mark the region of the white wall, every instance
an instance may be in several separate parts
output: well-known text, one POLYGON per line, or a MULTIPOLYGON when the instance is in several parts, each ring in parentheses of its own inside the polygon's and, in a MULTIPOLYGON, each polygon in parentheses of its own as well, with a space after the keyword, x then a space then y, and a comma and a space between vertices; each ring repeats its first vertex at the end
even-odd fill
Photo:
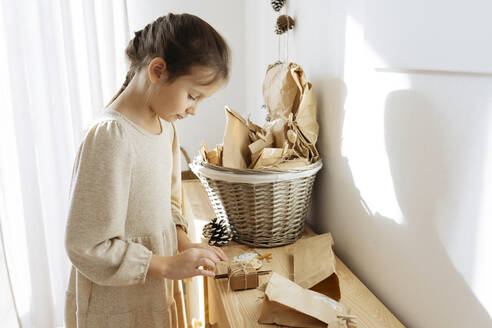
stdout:
MULTIPOLYGON (((415 68, 482 72, 490 61, 486 56, 490 43, 482 43, 489 23, 481 21, 489 5, 485 0, 474 1, 473 12, 465 12, 467 7, 459 6, 447 11, 424 12, 415 16, 415 23, 426 25, 415 32, 409 47, 396 31, 411 30, 412 26, 396 26, 396 21, 387 18, 412 12, 398 10, 412 5, 392 2, 391 8, 382 0, 371 2, 366 11, 364 0, 333 0, 291 1, 288 10, 296 21, 296 27, 289 39, 290 59, 303 67, 316 90, 321 134, 318 146, 325 166, 316 183, 313 223, 318 231, 329 231, 333 233, 337 253, 384 303, 409 327, 491 327, 492 300, 491 267, 490 217, 492 138, 491 128, 492 80, 490 75, 419 71, 395 73, 386 69, 402 68, 401 63, 417 57, 415 68), (456 16, 467 29, 467 50, 446 33, 446 25, 456 16), (426 55, 448 53, 450 57, 440 65, 419 67, 426 55), (419 46, 429 35, 452 39, 439 43, 428 42, 425 48, 419 46), (422 16, 435 19, 418 23, 422 16), (402 50, 414 52, 404 56, 402 50)), ((270 60, 272 51, 276 53, 276 38, 271 31, 274 20, 268 1, 248 1, 246 5, 246 20, 254 20, 247 31, 245 54, 248 65, 255 68, 246 71, 247 90, 246 103, 261 104, 260 88, 265 66, 270 60)), ((428 7, 421 1, 414 5, 423 11, 428 7)))
POLYGON ((240 112, 244 112, 244 54, 244 24, 243 1, 211 0, 204 1, 198 0, 165 0, 147 0, 143 2, 135 0, 127 0, 129 21, 129 27, 131 32, 137 31, 155 19, 170 12, 175 13, 188 13, 197 15, 209 23, 225 38, 231 49, 232 54, 231 77, 228 85, 212 97, 203 101, 199 108, 196 116, 176 123, 179 133, 180 143, 188 152, 192 156, 197 155, 201 140, 205 141, 210 148, 222 142, 225 123, 224 104, 240 112))

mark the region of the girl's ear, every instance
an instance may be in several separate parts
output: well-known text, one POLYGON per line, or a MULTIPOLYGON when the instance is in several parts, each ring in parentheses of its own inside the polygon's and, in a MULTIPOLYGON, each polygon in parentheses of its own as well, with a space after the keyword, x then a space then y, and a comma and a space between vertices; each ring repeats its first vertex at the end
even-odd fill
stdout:
POLYGON ((156 83, 164 79, 166 75, 166 63, 164 59, 160 57, 156 57, 151 60, 151 61, 148 66, 148 72, 149 78, 152 83, 156 83))

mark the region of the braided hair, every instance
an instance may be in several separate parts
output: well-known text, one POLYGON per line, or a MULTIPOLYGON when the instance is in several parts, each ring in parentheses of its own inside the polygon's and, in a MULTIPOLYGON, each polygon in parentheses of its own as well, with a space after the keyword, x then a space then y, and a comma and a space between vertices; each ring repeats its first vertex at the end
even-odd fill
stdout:
POLYGON ((129 43, 126 49, 126 56, 130 66, 122 86, 109 103, 108 106, 122 93, 139 70, 149 64, 153 58, 160 57, 165 60, 168 77, 167 83, 172 83, 176 78, 189 74, 193 66, 203 66, 211 69, 215 73, 205 84, 211 84, 222 79, 227 80, 229 76, 230 50, 225 40, 215 29, 206 22, 198 17, 190 14, 170 14, 160 17, 135 33, 134 37, 129 43))

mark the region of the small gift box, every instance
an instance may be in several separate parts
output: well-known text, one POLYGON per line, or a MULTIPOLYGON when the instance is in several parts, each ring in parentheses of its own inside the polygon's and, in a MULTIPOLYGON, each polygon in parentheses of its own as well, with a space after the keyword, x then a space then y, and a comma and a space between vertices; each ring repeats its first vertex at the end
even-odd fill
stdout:
POLYGON ((230 265, 228 269, 228 277, 231 290, 235 291, 238 290, 252 289, 258 287, 259 281, 257 270, 249 263, 236 263, 230 265))

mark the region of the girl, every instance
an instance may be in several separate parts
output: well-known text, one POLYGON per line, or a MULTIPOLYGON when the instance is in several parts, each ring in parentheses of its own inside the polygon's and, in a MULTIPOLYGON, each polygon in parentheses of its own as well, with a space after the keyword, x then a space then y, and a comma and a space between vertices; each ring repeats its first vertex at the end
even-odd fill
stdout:
POLYGON ((69 216, 66 231, 66 250, 73 265, 66 300, 66 327, 120 327, 177 327, 177 311, 173 296, 173 281, 200 275, 213 277, 216 262, 228 260, 221 249, 203 244, 191 243, 186 234, 188 226, 181 213, 180 149, 173 121, 195 114, 200 101, 216 92, 228 80, 229 62, 229 47, 217 31, 198 17, 188 14, 176 15, 170 14, 155 21, 136 33, 125 51, 131 65, 123 86, 110 103, 101 118, 92 125, 81 144, 75 162, 71 187, 69 216))

